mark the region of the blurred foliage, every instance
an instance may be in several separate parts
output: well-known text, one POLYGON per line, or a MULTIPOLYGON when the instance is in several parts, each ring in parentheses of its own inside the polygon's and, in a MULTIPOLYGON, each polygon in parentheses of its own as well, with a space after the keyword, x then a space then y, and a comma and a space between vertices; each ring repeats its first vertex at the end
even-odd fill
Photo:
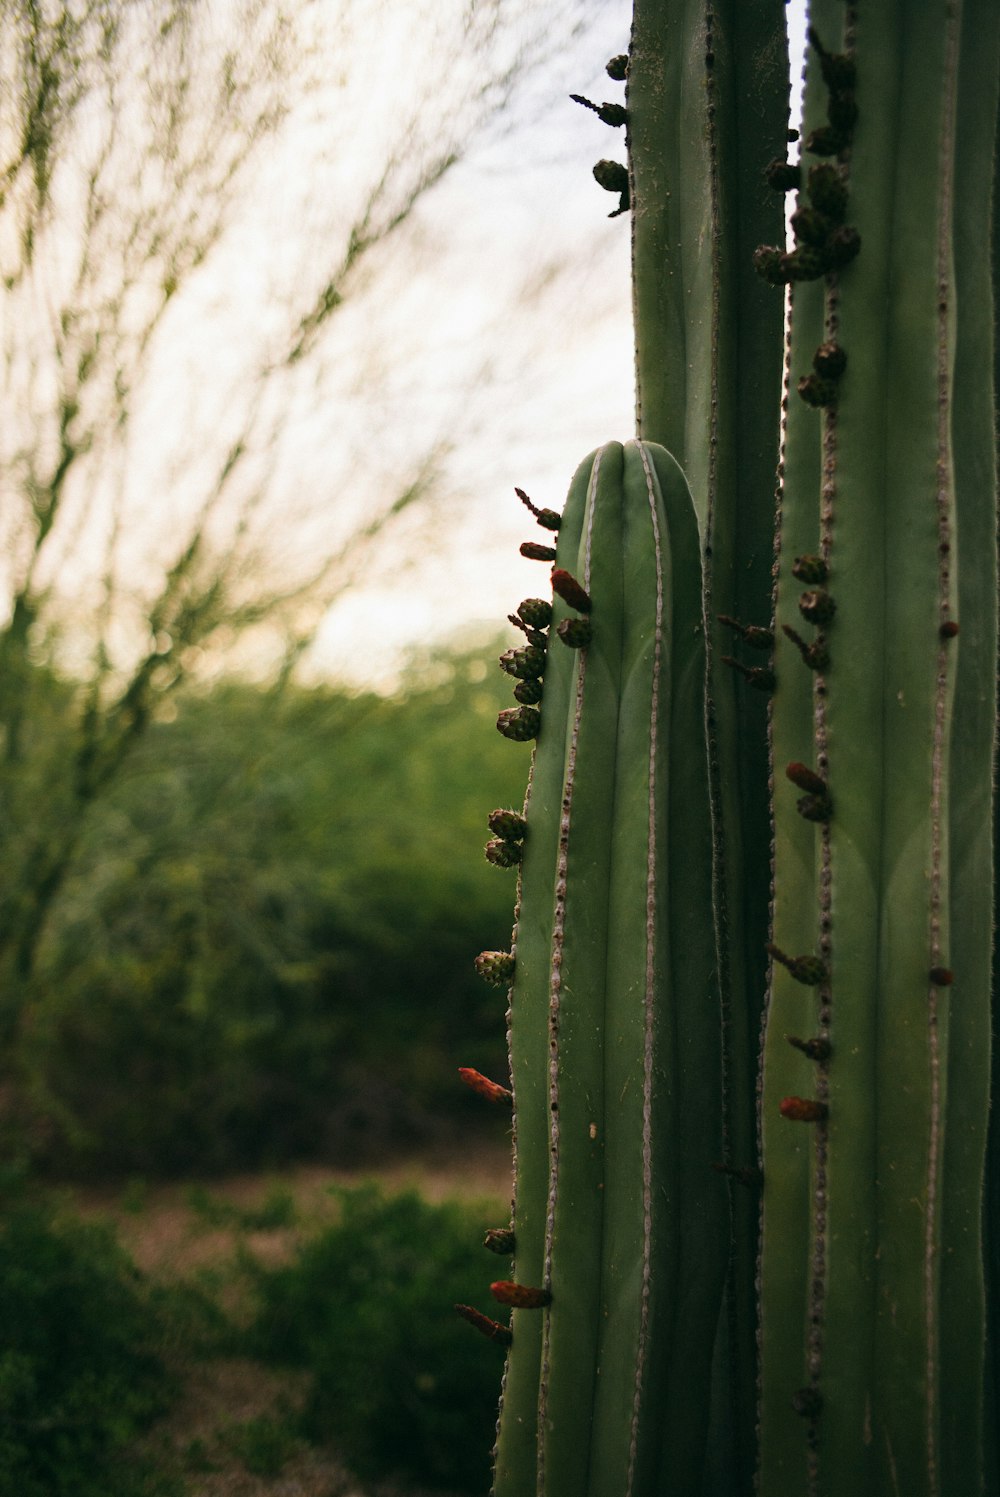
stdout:
POLYGON ((342 1208, 340 1222, 302 1243, 293 1262, 276 1268, 259 1264, 253 1269, 258 1310, 247 1338, 251 1353, 266 1361, 308 1369, 313 1376, 301 1427, 310 1440, 332 1443, 361 1477, 397 1477, 476 1494, 486 1491, 503 1359, 502 1348, 483 1339, 452 1311, 452 1303, 483 1298, 483 1288, 492 1274, 482 1243, 484 1229, 498 1223, 487 1209, 452 1201, 433 1206, 412 1192, 385 1198, 375 1186, 338 1190, 342 1208))
MULTIPOLYGON (((529 755, 494 732, 493 719, 510 694, 491 653, 435 660, 393 697, 287 684, 278 690, 225 681, 209 694, 177 696, 175 720, 152 723, 114 784, 91 805, 69 869, 51 905, 28 978, 8 959, 0 970, 6 1065, 0 1097, 6 1149, 57 1172, 172 1173, 273 1165, 292 1158, 354 1159, 432 1133, 448 1117, 464 1126, 481 1117, 482 1104, 464 1094, 454 1075, 462 1063, 502 1073, 505 1067, 496 993, 482 986, 471 969, 474 953, 509 937, 514 875, 489 867, 481 855, 490 808, 521 803, 529 755)), ((40 841, 59 834, 61 794, 40 768, 56 760, 66 687, 49 680, 46 715, 33 714, 0 847, 0 875, 12 900, 12 870, 22 863, 21 828, 40 841)))
POLYGON ((4 1203, 0 1230, 0 1491, 23 1497, 165 1497, 177 1491, 168 1479, 157 1475, 129 1448, 138 1433, 165 1407, 172 1389, 162 1364, 150 1343, 156 1334, 157 1314, 133 1265, 107 1229, 63 1215, 53 1206, 19 1200, 4 1203))

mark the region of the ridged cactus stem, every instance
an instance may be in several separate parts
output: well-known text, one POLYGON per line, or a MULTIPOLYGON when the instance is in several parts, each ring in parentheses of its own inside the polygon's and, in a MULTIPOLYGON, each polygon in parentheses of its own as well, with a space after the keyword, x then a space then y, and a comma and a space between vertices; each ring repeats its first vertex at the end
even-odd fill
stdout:
MULTIPOLYGON (((713 1166, 720 1154, 718 1001, 710 910, 710 824, 702 715, 703 661, 697 527, 687 485, 670 455, 648 443, 605 446, 581 467, 570 491, 559 537, 558 568, 577 578, 592 601, 592 640, 578 651, 555 639, 549 648, 540 734, 532 770, 518 904, 510 1031, 516 1138, 514 1279, 552 1295, 548 1307, 515 1309, 496 1454, 496 1497, 604 1497, 611 1491, 634 1497, 661 1491, 700 1494, 707 1444, 714 1326, 718 1318, 727 1247, 726 1187, 713 1166)), ((568 588, 559 586, 554 623, 569 615, 568 588)))
POLYGON ((804 200, 826 192, 831 162, 847 194, 845 220, 800 258, 816 279, 793 284, 791 351, 777 593, 778 685, 772 704, 775 816, 773 940, 786 951, 815 953, 826 971, 814 987, 776 960, 768 1014, 763 1077, 763 1234, 761 1258, 761 1494, 943 1497, 981 1491, 984 1305, 980 1221, 990 1039, 990 810, 996 658, 995 474, 988 357, 990 217, 999 50, 997 7, 921 0, 819 0, 812 6, 803 163, 804 200), (813 400, 817 350, 833 344, 846 352, 846 365, 820 410, 813 400), (822 609, 804 595, 795 557, 818 554, 828 575, 822 609), (787 783, 811 769, 829 789, 825 815, 787 783), (810 669, 791 638, 804 624, 828 654, 822 669, 810 669), (812 1054, 787 1039, 806 1034, 820 1042, 812 1054), (974 128, 962 119, 967 96, 974 128))
MULTIPOLYGON (((766 976, 767 876, 770 836, 766 746, 766 694, 773 683, 770 656, 731 638, 732 622, 755 629, 768 623, 781 386, 782 314, 780 298, 753 273, 753 251, 762 242, 783 237, 784 199, 764 182, 767 162, 783 148, 788 121, 788 71, 783 0, 635 0, 627 91, 638 431, 673 452, 691 484, 701 534, 707 674, 705 708, 713 816, 715 922, 723 1012, 723 1155, 732 1169, 753 1168, 757 1162, 756 1061, 766 976)), ((729 1493, 748 1492, 754 1449, 756 1326, 754 1275, 758 1219, 756 1193, 731 1185, 732 1265, 720 1353, 729 1451, 718 1450, 720 1480, 729 1493)))

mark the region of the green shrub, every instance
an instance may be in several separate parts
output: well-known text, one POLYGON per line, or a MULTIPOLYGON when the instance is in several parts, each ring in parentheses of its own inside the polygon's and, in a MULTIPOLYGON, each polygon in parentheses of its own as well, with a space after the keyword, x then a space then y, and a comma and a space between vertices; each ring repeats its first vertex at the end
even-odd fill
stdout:
POLYGON ((0 1220, 0 1491, 23 1497, 137 1497, 152 1490, 149 1474, 127 1451, 127 1446, 165 1405, 170 1387, 162 1364, 149 1347, 151 1319, 137 1270, 108 1229, 58 1215, 51 1206, 21 1202, 5 1207, 0 1220))
POLYGON ((454 1202, 431 1206, 412 1191, 386 1199, 375 1186, 337 1190, 343 1211, 339 1222, 305 1243, 292 1263, 279 1268, 256 1267, 257 1312, 249 1334, 252 1352, 265 1360, 308 1368, 313 1375, 302 1430, 312 1440, 332 1443, 362 1478, 394 1476, 480 1495, 489 1488, 489 1461, 502 1366, 501 1349, 478 1336, 453 1313, 453 1303, 479 1298, 489 1277, 503 1275, 499 1259, 495 1275, 482 1244, 483 1229, 497 1224, 498 1212, 454 1202))

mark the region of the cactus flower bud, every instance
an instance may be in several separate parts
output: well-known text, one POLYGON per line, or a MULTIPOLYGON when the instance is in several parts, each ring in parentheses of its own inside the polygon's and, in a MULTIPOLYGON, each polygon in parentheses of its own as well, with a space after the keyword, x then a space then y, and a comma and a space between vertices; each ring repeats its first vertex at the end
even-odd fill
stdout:
POLYGON ((783 1098, 779 1106, 780 1115, 789 1121, 804 1122, 818 1122, 826 1119, 828 1115, 828 1108, 825 1103, 812 1099, 807 1099, 794 1096, 783 1098))
POLYGON ((487 1229, 484 1239, 484 1246, 490 1251, 499 1255, 508 1256, 513 1254, 515 1247, 515 1232, 510 1228, 487 1229))
POLYGON ((812 154, 824 157, 837 156, 848 144, 847 136, 829 124, 817 128, 810 132, 803 143, 804 149, 812 154))
POLYGON ((497 729, 504 736, 516 742, 527 742, 537 737, 541 724, 541 714, 536 706, 524 705, 515 709, 504 709, 498 714, 497 729))
POLYGON ((500 668, 507 674, 519 679, 537 679, 543 674, 545 665, 545 652, 536 646, 529 646, 525 648, 506 651, 499 659, 500 668))
POLYGON ((789 281, 810 281, 820 279, 830 267, 831 261, 827 246, 819 247, 802 242, 792 252, 783 256, 784 278, 789 281))
POLYGON ((593 175, 598 184, 608 192, 628 193, 628 175, 627 168, 622 164, 613 160, 603 159, 596 163, 593 169, 593 175))
POLYGON ((809 644, 794 630, 789 625, 782 625, 783 631, 799 650, 803 660, 809 668, 819 671, 825 671, 830 663, 830 655, 825 645, 819 639, 809 644))
POLYGON ((791 958, 771 942, 766 948, 772 958, 782 964, 795 980, 809 986, 817 986, 828 978, 828 968, 821 959, 809 954, 791 958))
POLYGON ((801 595, 798 604, 800 612, 807 621, 819 625, 829 623, 834 617, 836 610, 836 603, 830 594, 823 590, 818 589, 805 592, 801 595))
POLYGON ((506 1088, 492 1081, 474 1069, 466 1068, 459 1068, 458 1074, 464 1083, 484 1099, 493 1103, 504 1103, 508 1104, 512 1102, 512 1093, 506 1088))
POLYGON ((625 107, 617 103, 604 103, 597 105, 584 96, 576 94, 570 94, 570 98, 596 114, 603 123, 613 127, 624 126, 627 122, 628 116, 625 107))
POLYGON ((782 249, 776 246, 762 245, 754 251, 753 264, 756 271, 764 280, 773 285, 785 284, 790 277, 786 274, 785 262, 786 256, 782 249))
POLYGON ((789 1035, 785 1037, 788 1043, 811 1059, 818 1062, 827 1060, 831 1052, 830 1042, 824 1037, 814 1037, 804 1040, 798 1037, 789 1035))
POLYGON ((799 813, 804 819, 819 823, 827 822, 832 814, 832 801, 829 795, 817 795, 807 794, 797 799, 796 806, 799 813))
POLYGON ((628 54, 617 54, 609 60, 606 66, 606 74, 615 81, 625 81, 628 71, 628 54))
POLYGON ((774 641, 774 633, 768 628, 751 625, 746 625, 728 615, 718 614, 719 621, 736 631, 748 646, 755 649, 764 650, 772 648, 774 641))
POLYGON ((801 377, 797 384, 797 391, 801 399, 808 405, 815 408, 828 407, 835 403, 837 396, 837 385, 835 380, 823 378, 815 373, 801 377))
POLYGON ((858 107, 852 90, 844 89, 831 94, 828 105, 828 119, 831 128, 844 136, 849 136, 857 122, 858 107))
POLYGON ((793 575, 800 581, 811 584, 823 584, 829 576, 826 562, 819 556, 807 554, 795 557, 791 570, 793 575))
POLYGON ((523 850, 520 844, 500 838, 494 838, 485 844, 484 853, 486 860, 492 865, 504 869, 516 866, 521 860, 523 850))
POLYGON ((834 163, 822 162, 811 167, 808 176, 808 192, 810 200, 814 207, 836 223, 841 222, 846 211, 848 200, 848 190, 840 171, 834 163))
POLYGON ((793 212, 790 219, 791 226, 797 240, 816 247, 824 245, 833 227, 830 220, 812 205, 803 205, 793 212))
POLYGON ((941 624, 939 632, 941 639, 948 639, 956 637, 959 632, 959 625, 957 621, 953 620, 948 620, 941 624))
POLYGON ((511 841, 522 840, 526 834, 527 824, 524 816, 513 810, 502 808, 491 811, 488 817, 488 826, 495 836, 511 841))
POLYGON ((818 347, 813 358, 813 367, 819 375, 826 379, 835 380, 841 377, 847 365, 847 356, 845 351, 838 343, 831 341, 826 341, 818 347))
POLYGON ((513 695, 520 704, 532 705, 541 702, 543 694, 543 688, 541 680, 534 678, 517 681, 513 689, 513 695))
POLYGON ((775 191, 786 192, 798 189, 801 182, 801 166, 797 163, 792 163, 780 158, 774 158, 765 169, 764 174, 767 185, 775 191))
POLYGON ((720 657, 721 663, 730 666, 744 676, 750 686, 760 691, 773 691, 776 684, 776 678, 774 672, 766 667, 749 667, 738 661, 733 657, 726 655, 720 657))
POLYGON ((591 598, 582 585, 568 571, 558 568, 553 568, 551 575, 552 590, 569 605, 581 613, 589 613, 591 609, 591 598))
POLYGON ((941 966, 936 966, 930 970, 930 981, 936 986, 949 986, 953 983, 954 977, 952 970, 941 966))
POLYGON ((556 559, 557 553, 555 549, 532 542, 523 542, 519 549, 520 555, 528 559, 533 559, 543 561, 552 561, 556 559))
POLYGON ((488 1338, 502 1344, 509 1345, 512 1339, 511 1329, 491 1319, 469 1305, 455 1303, 454 1309, 467 1321, 488 1338))
POLYGON ((832 268, 842 268, 851 262, 860 251, 861 241, 859 232, 853 226, 843 225, 832 234, 827 242, 826 250, 832 268))
POLYGON ((557 633, 562 642, 571 648, 582 648, 589 644, 592 633, 592 627, 590 621, 585 618, 569 617, 562 620, 557 627, 557 633))
POLYGON ((856 80, 856 64, 848 53, 832 53, 825 48, 814 27, 810 26, 807 29, 807 40, 818 56, 823 80, 831 91, 839 91, 853 88, 856 80))
POLYGON ((788 763, 785 771, 787 778, 798 788, 815 795, 821 795, 827 793, 827 784, 823 779, 806 765, 796 761, 788 763))
POLYGON ((551 1293, 546 1289, 517 1284, 511 1281, 496 1281, 490 1285, 491 1294, 499 1303, 522 1309, 532 1309, 546 1307, 551 1301, 551 1293))
POLYGON ((525 626, 534 630, 543 630, 548 628, 552 619, 552 606, 547 600, 536 598, 523 599, 518 607, 517 616, 525 626))
POLYGON ((513 979, 516 960, 511 952, 503 951, 484 951, 477 956, 474 963, 477 973, 492 986, 503 987, 509 986, 513 979))
POLYGON ((515 493, 520 500, 530 511, 541 527, 553 531, 558 531, 561 524, 561 516, 556 512, 550 509, 537 507, 522 489, 515 485, 515 493))

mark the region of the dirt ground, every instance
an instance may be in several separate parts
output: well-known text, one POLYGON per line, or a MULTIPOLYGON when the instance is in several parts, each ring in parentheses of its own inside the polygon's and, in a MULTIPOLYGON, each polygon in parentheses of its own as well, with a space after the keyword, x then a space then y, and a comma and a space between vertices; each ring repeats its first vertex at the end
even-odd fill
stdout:
MULTIPOLYGON (((375 1179, 388 1193, 415 1187, 430 1201, 450 1197, 507 1199, 511 1187, 510 1146, 478 1143, 399 1160, 387 1167, 357 1172, 303 1166, 285 1172, 158 1185, 133 1182, 125 1187, 69 1192, 80 1214, 109 1221, 141 1270, 162 1282, 181 1280, 229 1261, 239 1242, 259 1259, 272 1264, 291 1256, 304 1226, 310 1231, 335 1216, 336 1207, 329 1188, 375 1179), (241 1213, 260 1211, 278 1193, 292 1198, 295 1224, 248 1231, 243 1223, 214 1220, 229 1206, 241 1213)), ((173 1364, 182 1392, 171 1413, 152 1427, 141 1448, 159 1468, 184 1477, 186 1497, 446 1497, 440 1494, 386 1484, 362 1485, 328 1452, 288 1439, 283 1418, 305 1395, 305 1380, 287 1372, 275 1372, 252 1360, 214 1358, 173 1364)))

